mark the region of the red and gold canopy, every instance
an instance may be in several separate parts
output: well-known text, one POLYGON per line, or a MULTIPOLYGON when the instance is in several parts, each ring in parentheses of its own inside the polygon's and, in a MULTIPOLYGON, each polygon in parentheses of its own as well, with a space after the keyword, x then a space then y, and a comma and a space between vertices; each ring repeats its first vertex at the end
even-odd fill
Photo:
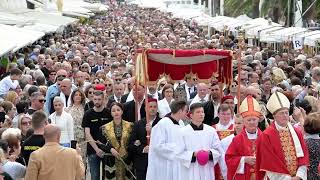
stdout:
POLYGON ((201 50, 182 50, 160 49, 145 49, 137 51, 136 68, 136 75, 137 81, 141 84, 145 84, 146 82, 155 81, 159 79, 163 75, 167 75, 173 80, 180 80, 184 79, 185 75, 190 74, 195 74, 201 80, 209 80, 215 75, 220 83, 230 84, 232 81, 232 55, 230 51, 222 50, 209 49, 201 50))

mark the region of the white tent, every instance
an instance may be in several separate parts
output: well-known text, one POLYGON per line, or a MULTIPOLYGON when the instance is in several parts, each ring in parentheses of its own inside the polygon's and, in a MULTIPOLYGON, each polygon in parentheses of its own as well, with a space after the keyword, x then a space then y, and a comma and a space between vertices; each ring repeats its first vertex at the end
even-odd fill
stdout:
POLYGON ((261 31, 267 30, 270 29, 274 29, 276 27, 280 27, 280 26, 264 25, 259 25, 261 26, 257 26, 246 30, 245 33, 245 37, 248 38, 258 38, 259 35, 261 31))
MULTIPOLYGON (((16 47, 16 45, 12 40, 6 39, 1 39, 0 44, 0 57, 5 54, 12 50, 16 47)), ((0 36, 1 38, 1 34, 0 36)))
POLYGON ((225 22, 233 20, 234 18, 229 17, 225 16, 214 16, 216 17, 212 17, 209 22, 209 26, 215 28, 221 25, 218 24, 221 24, 225 22))
POLYGON ((304 45, 313 46, 313 47, 318 46, 319 46, 318 43, 320 43, 320 34, 316 34, 314 35, 305 37, 304 41, 304 45))
POLYGON ((15 25, 19 25, 30 24, 28 25, 35 23, 35 20, 32 18, 25 16, 21 16, 14 14, 9 11, 5 9, 1 9, 0 7, 0 24, 15 25))
POLYGON ((312 36, 318 34, 320 34, 320 30, 316 30, 316 31, 303 32, 299 34, 294 35, 294 37, 307 38, 305 37, 312 36))
POLYGON ((43 37, 45 34, 42 32, 34 31, 16 27, 13 26, 3 25, 0 24, 0 37, 1 41, 0 42, 1 44, 9 40, 15 43, 15 48, 13 49, 13 53, 14 52, 27 45, 31 44, 36 41, 43 37))
POLYGON ((220 23, 215 23, 215 25, 213 25, 214 28, 219 31, 223 31, 225 26, 226 27, 229 29, 230 29, 229 26, 233 24, 239 23, 241 21, 233 18, 229 18, 229 17, 225 19, 224 20, 219 22, 220 23))
POLYGON ((267 42, 279 42, 290 41, 293 36, 300 33, 308 31, 309 30, 305 28, 295 27, 288 27, 290 28, 286 28, 275 31, 272 32, 267 35, 268 37, 264 40, 267 42))
POLYGON ((258 37, 261 42, 266 42, 269 36, 269 33, 271 33, 278 30, 284 29, 285 28, 280 26, 276 26, 268 29, 263 30, 262 29, 259 33, 258 37))

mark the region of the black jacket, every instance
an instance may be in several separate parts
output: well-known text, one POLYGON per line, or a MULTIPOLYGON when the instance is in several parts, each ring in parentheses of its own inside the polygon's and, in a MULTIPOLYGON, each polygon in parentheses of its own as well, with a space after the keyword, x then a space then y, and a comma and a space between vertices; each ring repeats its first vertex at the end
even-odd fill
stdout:
MULTIPOLYGON (((145 118, 141 120, 136 122, 134 125, 133 130, 129 139, 129 145, 128 147, 131 155, 133 156, 135 169, 138 171, 142 171, 146 173, 147 169, 148 159, 148 153, 143 153, 143 149, 146 145, 147 147, 147 140, 146 135, 147 137, 146 126, 146 120, 145 118), (139 140, 141 144, 139 145, 135 145, 135 141, 138 140, 139 140)), ((153 123, 152 122, 152 127, 157 124, 160 120, 161 119, 157 116, 153 123)))
POLYGON ((214 106, 212 101, 211 100, 206 102, 203 105, 205 116, 203 123, 211 126, 212 125, 217 124, 219 120, 216 118, 214 118, 214 106))
MULTIPOLYGON (((132 101, 126 102, 123 106, 123 113, 122 118, 127 121, 130 122, 136 122, 137 120, 135 118, 135 102, 133 99, 132 101)), ((141 119, 145 118, 146 116, 145 105, 144 100, 140 110, 140 115, 141 119)))

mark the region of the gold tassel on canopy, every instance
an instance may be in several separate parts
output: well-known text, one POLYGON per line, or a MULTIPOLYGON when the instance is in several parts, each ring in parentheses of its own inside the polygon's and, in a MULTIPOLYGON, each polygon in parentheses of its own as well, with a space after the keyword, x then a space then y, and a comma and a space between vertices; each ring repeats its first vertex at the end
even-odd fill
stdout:
POLYGON ((141 85, 146 85, 147 80, 146 75, 147 77, 147 72, 146 59, 147 53, 146 55, 146 50, 142 50, 142 52, 137 54, 136 63, 135 62, 136 67, 135 74, 136 82, 141 85))

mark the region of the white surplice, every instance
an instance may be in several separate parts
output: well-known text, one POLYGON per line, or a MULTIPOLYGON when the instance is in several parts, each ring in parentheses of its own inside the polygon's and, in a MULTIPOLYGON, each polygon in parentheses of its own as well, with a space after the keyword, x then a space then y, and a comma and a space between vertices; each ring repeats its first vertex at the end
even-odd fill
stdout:
POLYGON ((183 123, 180 119, 179 125, 173 123, 169 117, 165 117, 158 122, 152 129, 151 134, 151 138, 148 157, 148 167, 147 171, 146 180, 179 180, 180 163, 177 160, 177 155, 182 151, 181 146, 178 144, 181 143, 181 138, 179 128, 183 127, 183 123))
POLYGON ((232 134, 226 137, 221 140, 222 147, 224 151, 225 152, 226 152, 233 139, 235 136, 236 135, 232 134))
POLYGON ((182 142, 181 145, 183 148, 183 152, 177 157, 181 163, 180 180, 211 180, 215 179, 214 166, 217 162, 222 161, 224 162, 224 155, 220 140, 216 131, 213 127, 203 124, 203 130, 194 130, 190 124, 181 129, 182 142), (199 165, 197 161, 192 163, 191 163, 193 152, 200 150, 210 150, 212 153, 213 161, 208 161, 208 163, 203 166, 199 165))
MULTIPOLYGON (((171 109, 169 104, 167 100, 166 99, 165 97, 164 99, 163 99, 159 101, 158 102, 158 107, 159 117, 162 118, 166 115, 171 112, 171 109)), ((173 98, 172 101, 170 103, 175 100, 173 98)))

